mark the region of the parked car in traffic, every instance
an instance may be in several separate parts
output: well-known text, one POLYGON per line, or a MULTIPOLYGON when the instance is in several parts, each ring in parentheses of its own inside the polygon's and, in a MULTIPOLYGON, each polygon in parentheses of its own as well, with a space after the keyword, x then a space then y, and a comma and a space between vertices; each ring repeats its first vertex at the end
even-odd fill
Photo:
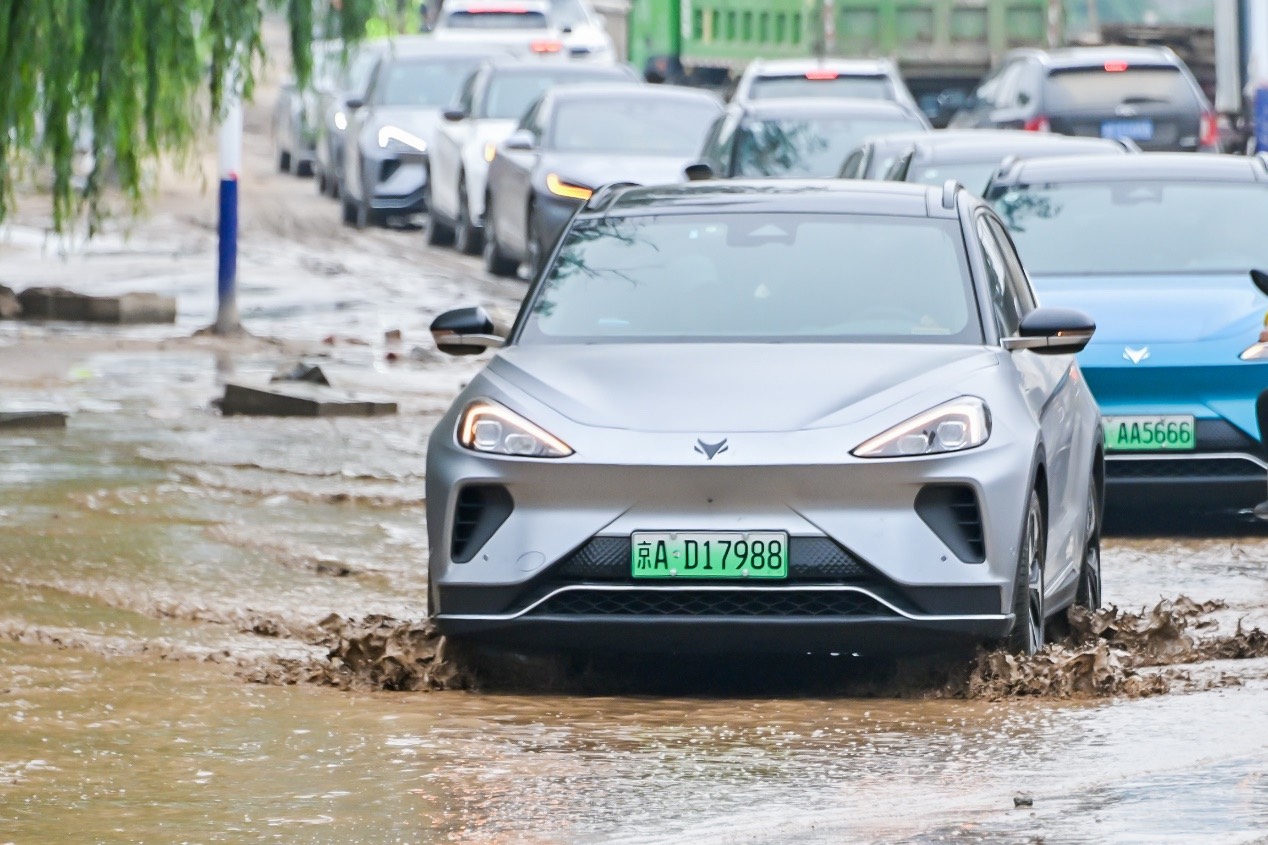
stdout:
POLYGON ((1130 156, 1021 160, 996 177, 987 195, 1016 240, 1021 255, 1045 304, 1081 308, 1098 322, 1097 337, 1081 356, 1082 371, 1104 414, 1108 502, 1121 506, 1159 510, 1185 506, 1206 509, 1249 508, 1263 500, 1268 479, 1268 333, 1265 329, 1268 245, 1263 222, 1268 219, 1268 158, 1147 154, 1130 156))
POLYGON ((1219 152, 1218 119, 1190 70, 1170 49, 1158 47, 1089 47, 1052 50, 1023 49, 1010 52, 951 121, 950 128, 992 127, 1130 140, 1146 151, 1219 152))
POLYGON ((895 102, 876 100, 792 98, 733 103, 715 123, 705 141, 700 161, 717 177, 829 177, 837 175, 846 156, 860 140, 875 133, 929 129, 929 124, 923 114, 895 102))
POLYGON ((460 251, 472 255, 481 251, 487 171, 499 143, 512 133, 519 119, 545 91, 556 85, 608 81, 637 84, 639 77, 630 66, 616 64, 527 62, 508 57, 489 61, 466 82, 455 104, 444 112, 444 122, 438 127, 429 155, 428 205, 429 220, 428 241, 434 244, 453 241, 460 251))
POLYGON ((937 132, 912 140, 907 150, 898 154, 881 178, 893 181, 909 181, 941 186, 947 179, 955 179, 975 192, 984 192, 991 178, 1006 160, 1023 157, 1037 157, 1121 154, 1140 151, 1133 142, 1122 139, 1083 138, 1010 130, 964 130, 937 132))
POLYGON ((427 155, 444 108, 453 102, 466 79, 487 59, 504 52, 504 47, 468 45, 453 46, 427 40, 385 50, 379 56, 364 100, 352 99, 346 103, 351 112, 346 133, 343 180, 339 187, 344 223, 360 227, 384 221, 389 216, 406 216, 425 211, 425 192, 428 174, 427 155))
POLYGON ((921 111, 902 78, 896 63, 888 59, 841 59, 829 57, 773 60, 757 59, 749 62, 736 84, 731 100, 740 104, 751 100, 816 97, 893 100, 916 112, 921 111))
POLYGON ((513 330, 501 332, 481 307, 447 312, 431 324, 439 349, 457 355, 502 347, 437 424, 427 447, 428 609, 445 635, 515 647, 572 650, 883 653, 1002 641, 1028 654, 1042 647, 1046 622, 1072 604, 1094 609, 1100 602, 1101 419, 1074 358, 1095 329, 1087 315, 1038 305, 1002 222, 967 189, 838 180, 712 181, 673 186, 609 189, 596 193, 568 225, 561 244, 527 294, 513 330))
POLYGON ((614 182, 653 184, 685 180, 685 167, 695 161, 710 126, 723 109, 719 100, 711 94, 690 89, 638 84, 623 85, 570 85, 550 90, 529 109, 512 135, 498 145, 489 169, 485 219, 484 260, 489 272, 510 276, 522 262, 528 265, 530 277, 539 269, 572 214, 599 188, 614 182))
POLYGON ((606 63, 614 61, 617 55, 614 45, 601 20, 587 0, 525 0, 508 4, 490 3, 483 0, 446 0, 440 11, 433 32, 437 39, 456 42, 477 41, 482 43, 495 42, 543 54, 577 60, 593 60, 606 63))
MULTIPOLYGON (((313 171, 319 193, 334 198, 338 198, 339 186, 343 180, 344 149, 351 110, 347 104, 351 101, 365 101, 372 73, 382 50, 386 49, 394 42, 387 40, 365 42, 352 51, 338 64, 328 82, 319 93, 317 110, 320 118, 317 124, 317 136, 315 141, 313 171)), ((396 39, 402 43, 408 43, 406 39, 396 39)))
POLYGON ((317 103, 329 82, 333 66, 337 64, 341 55, 341 44, 337 41, 321 41, 313 43, 312 52, 313 65, 310 85, 302 88, 292 76, 281 84, 271 120, 271 133, 278 170, 304 177, 313 175, 316 142, 319 130, 317 117, 320 113, 317 103))

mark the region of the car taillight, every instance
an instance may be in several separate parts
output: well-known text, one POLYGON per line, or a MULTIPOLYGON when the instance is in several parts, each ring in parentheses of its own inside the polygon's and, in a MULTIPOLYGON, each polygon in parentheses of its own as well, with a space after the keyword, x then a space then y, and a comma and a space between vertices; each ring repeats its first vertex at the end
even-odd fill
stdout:
POLYGON ((1216 147, 1219 143, 1219 133, 1218 116, 1212 112, 1204 112, 1201 117, 1199 139, 1200 146, 1205 147, 1216 147))
POLYGON ((1051 131, 1050 123, 1047 117, 1043 116, 1037 116, 1025 122, 1023 126, 1023 130, 1031 132, 1041 132, 1046 133, 1051 131))

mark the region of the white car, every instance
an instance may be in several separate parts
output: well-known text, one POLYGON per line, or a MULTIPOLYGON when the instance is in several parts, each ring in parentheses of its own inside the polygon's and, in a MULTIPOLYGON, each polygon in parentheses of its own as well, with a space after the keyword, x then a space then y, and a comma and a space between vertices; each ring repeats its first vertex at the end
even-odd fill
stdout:
POLYGON ((610 62, 616 59, 615 46, 604 28, 601 17, 583 0, 523 0, 512 5, 491 5, 485 0, 447 0, 432 32, 436 38, 453 41, 475 41, 523 47, 526 52, 553 55, 563 58, 610 62))
POLYGON ((589 63, 527 62, 498 58, 485 63, 465 84, 457 104, 444 113, 444 121, 437 130, 430 152, 429 215, 428 241, 435 245, 453 240, 458 250, 474 255, 482 249, 483 219, 488 167, 498 143, 510 135, 525 111, 548 89, 561 84, 602 82, 639 83, 638 74, 627 65, 589 63))
POLYGON ((777 60, 756 59, 749 63, 738 81, 731 100, 741 104, 749 100, 816 97, 878 99, 895 101, 917 112, 919 107, 906 85, 896 63, 889 59, 804 58, 777 60))

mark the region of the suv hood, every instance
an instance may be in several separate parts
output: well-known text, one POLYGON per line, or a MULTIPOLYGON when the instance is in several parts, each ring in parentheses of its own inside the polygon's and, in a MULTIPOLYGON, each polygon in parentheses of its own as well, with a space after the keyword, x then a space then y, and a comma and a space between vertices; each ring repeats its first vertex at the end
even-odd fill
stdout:
POLYGON ((1090 345, 1134 343, 1187 343, 1234 338, 1246 345, 1254 340, 1268 310, 1268 299, 1255 288, 1247 273, 1223 274, 1072 276, 1035 277, 1034 283, 1042 305, 1076 308, 1092 316, 1098 327, 1090 345))
POLYGON ((918 393, 927 393, 930 407, 961 394, 956 385, 979 370, 997 365, 997 355, 980 346, 955 345, 739 343, 717 344, 618 344, 509 346, 497 355, 481 377, 512 385, 573 420, 584 425, 651 432, 786 431, 842 425, 862 419, 918 393))
POLYGON ((697 160, 695 155, 630 155, 595 153, 561 153, 543 154, 539 167, 542 171, 555 172, 564 180, 595 188, 614 182, 632 182, 642 185, 653 185, 686 182, 685 167, 697 160))

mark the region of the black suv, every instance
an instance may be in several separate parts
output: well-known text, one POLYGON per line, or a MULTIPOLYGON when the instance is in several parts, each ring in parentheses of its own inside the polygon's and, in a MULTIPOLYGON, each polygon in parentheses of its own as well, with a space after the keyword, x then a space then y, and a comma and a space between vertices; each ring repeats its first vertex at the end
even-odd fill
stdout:
POLYGON ((994 127, 1130 140, 1146 151, 1220 152, 1217 117, 1186 65, 1170 49, 1150 47, 1089 47, 1047 51, 1026 49, 1009 52, 999 67, 986 78, 968 102, 949 123, 952 128, 994 127))

